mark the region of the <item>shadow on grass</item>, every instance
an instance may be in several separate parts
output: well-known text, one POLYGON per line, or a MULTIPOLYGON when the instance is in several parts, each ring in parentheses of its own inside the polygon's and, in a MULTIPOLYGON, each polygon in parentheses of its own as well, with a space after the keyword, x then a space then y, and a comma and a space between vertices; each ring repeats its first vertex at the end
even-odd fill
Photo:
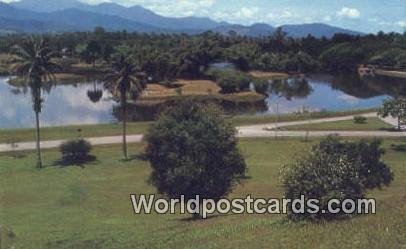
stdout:
POLYGON ((147 155, 144 153, 139 153, 141 154, 132 155, 127 159, 122 159, 121 161, 127 162, 136 161, 134 160, 144 161, 148 161, 147 155))
POLYGON ((85 165, 92 164, 96 164, 99 162, 95 156, 91 155, 87 155, 87 156, 79 158, 63 158, 54 162, 52 166, 62 167, 77 166, 75 167, 85 168, 85 165))
POLYGON ((234 215, 237 215, 235 214, 217 214, 208 216, 204 219, 202 217, 196 216, 192 216, 179 219, 182 222, 202 222, 213 219, 223 217, 234 215))
POLYGON ((391 149, 398 152, 406 152, 406 144, 391 144, 391 149))
POLYGON ((380 131, 395 132, 401 132, 405 131, 406 132, 405 130, 401 129, 400 130, 397 128, 379 128, 380 131))

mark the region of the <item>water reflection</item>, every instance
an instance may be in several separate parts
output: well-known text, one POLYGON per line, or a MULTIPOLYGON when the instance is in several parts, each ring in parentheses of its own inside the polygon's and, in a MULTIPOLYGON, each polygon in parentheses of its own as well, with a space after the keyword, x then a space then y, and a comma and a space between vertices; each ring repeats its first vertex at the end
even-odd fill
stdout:
MULTIPOLYGON (((297 78, 282 80, 269 81, 268 95, 265 101, 245 102, 237 102, 215 99, 209 101, 222 105, 228 114, 259 114, 299 112, 305 110, 317 111, 324 110, 341 110, 370 108, 380 106, 383 100, 389 96, 406 96, 406 80, 384 77, 366 78, 361 79, 355 75, 343 75, 339 76, 323 75, 313 75, 305 79, 297 78)), ((41 125, 46 126, 79 124, 87 124, 115 122, 121 119, 121 112, 119 104, 113 100, 111 93, 103 88, 103 84, 98 81, 89 80, 84 83, 68 84, 54 86, 50 85, 45 88, 44 95, 44 108, 41 114, 41 125)), ((0 81, 0 104, 3 108, 0 112, 0 128, 32 127, 34 123, 34 115, 32 109, 30 89, 19 83, 7 84, 8 79, 3 77, 0 81)), ((152 120, 166 107, 170 105, 177 105, 175 100, 145 105, 135 105, 129 108, 129 121, 152 120)))
POLYGON ((103 89, 101 89, 97 87, 98 83, 99 82, 95 80, 93 84, 93 89, 87 91, 87 95, 90 101, 92 101, 94 103, 98 103, 101 99, 103 95, 103 89))
MULTIPOLYGON (((88 97, 87 92, 93 89, 94 83, 81 83, 77 84, 51 86, 47 86, 44 90, 43 94, 44 102, 44 106, 41 115, 41 126, 49 126, 79 124, 89 124, 111 122, 115 120, 112 114, 112 106, 111 95, 106 91, 102 90, 105 97, 97 104, 92 102, 88 97)), ((32 127, 34 123, 34 114, 32 110, 31 96, 29 88, 23 85, 13 84, 7 84, 8 79, 4 78, 0 78, 0 105, 4 107, 0 113, 0 128, 13 128, 32 127)))

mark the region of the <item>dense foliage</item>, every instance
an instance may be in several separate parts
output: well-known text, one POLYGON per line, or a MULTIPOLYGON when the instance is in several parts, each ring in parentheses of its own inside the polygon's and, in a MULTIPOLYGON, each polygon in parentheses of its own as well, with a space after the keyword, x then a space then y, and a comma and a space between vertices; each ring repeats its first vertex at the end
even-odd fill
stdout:
POLYGON ((206 74, 209 76, 218 83, 222 90, 222 93, 233 93, 238 92, 249 89, 250 84, 252 80, 252 78, 247 74, 243 72, 237 70, 231 69, 227 69, 225 70, 211 70, 206 74))
POLYGON ((65 142, 64 143, 60 145, 60 151, 62 155, 62 158, 60 164, 65 165, 78 165, 83 164, 87 162, 93 161, 95 159, 94 156, 90 155, 92 148, 91 144, 87 141, 83 139, 78 139, 76 140, 72 140, 65 142))
POLYGON ((354 123, 359 124, 365 124, 367 122, 367 118, 363 116, 354 116, 354 123))
MULTIPOLYGON (((312 148, 311 152, 295 161, 293 164, 286 167, 283 172, 283 183, 285 190, 285 197, 292 199, 299 199, 303 194, 306 199, 312 198, 319 200, 319 207, 323 210, 327 210, 328 201, 333 198, 338 200, 364 198, 367 190, 389 184, 393 179, 393 174, 388 166, 381 161, 381 157, 384 152, 380 147, 382 141, 376 140, 369 142, 363 140, 356 142, 343 142, 335 137, 328 137, 312 148)), ((349 216, 343 212, 335 213, 324 212, 295 214, 291 212, 290 217, 295 220, 299 220, 303 219, 316 221, 325 219, 330 220, 349 216)))
MULTIPOLYGON (((91 64, 97 61, 109 61, 116 50, 123 46, 129 46, 129 53, 134 57, 141 70, 145 72, 155 80, 165 80, 180 76, 185 77, 201 77, 212 62, 233 62, 237 69, 243 71, 253 70, 310 72, 315 71, 355 71, 358 64, 373 63, 390 66, 405 67, 406 34, 388 33, 389 34, 379 33, 375 35, 355 36, 344 34, 337 34, 330 39, 309 36, 302 38, 291 38, 279 30, 270 36, 257 38, 237 36, 225 36, 211 32, 196 35, 176 34, 163 34, 116 32, 107 32, 101 28, 96 28, 94 32, 82 32, 55 34, 46 35, 54 53, 61 57, 74 57, 91 64)), ((18 43, 21 39, 21 35, 11 35, 0 38, 0 53, 9 53, 13 45, 18 43)))
POLYGON ((389 117, 396 118, 398 121, 398 127, 399 131, 401 128, 401 124, 406 121, 406 100, 402 98, 396 98, 392 99, 389 99, 385 100, 382 106, 379 111, 379 115, 385 118, 385 117, 389 117))
POLYGON ((204 106, 191 101, 186 101, 175 108, 171 108, 161 115, 156 125, 153 126, 146 137, 147 144, 146 155, 150 162, 153 170, 151 178, 151 182, 160 192, 172 198, 180 198, 181 194, 187 199, 196 198, 196 194, 203 198, 207 198, 217 200, 229 193, 245 174, 246 166, 244 159, 237 147, 236 129, 229 123, 224 120, 219 109, 211 105, 204 106))

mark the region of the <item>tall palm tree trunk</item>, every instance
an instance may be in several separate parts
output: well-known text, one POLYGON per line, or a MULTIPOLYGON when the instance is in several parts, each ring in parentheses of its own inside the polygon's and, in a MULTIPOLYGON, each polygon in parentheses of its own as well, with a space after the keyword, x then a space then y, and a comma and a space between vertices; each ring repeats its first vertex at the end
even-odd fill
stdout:
POLYGON ((125 96, 127 95, 123 94, 122 95, 122 104, 123 128, 123 135, 122 142, 124 159, 128 160, 127 138, 126 140, 127 126, 127 101, 125 96))
POLYGON ((36 127, 36 141, 37 159, 37 166, 38 168, 42 168, 43 167, 42 160, 41 150, 40 143, 40 129, 39 116, 39 112, 37 111, 35 111, 36 127))

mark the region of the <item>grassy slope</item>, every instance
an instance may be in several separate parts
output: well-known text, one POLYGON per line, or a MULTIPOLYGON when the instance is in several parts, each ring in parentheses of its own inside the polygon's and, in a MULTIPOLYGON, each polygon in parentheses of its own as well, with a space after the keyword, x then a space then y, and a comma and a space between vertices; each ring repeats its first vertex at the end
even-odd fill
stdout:
MULTIPOLYGON (((89 165, 82 169, 77 167, 62 168, 48 167, 41 171, 33 168, 34 154, 30 153, 23 159, 11 159, 3 155, 0 159, 0 223, 10 229, 16 234, 17 248, 185 248, 353 248, 401 248, 406 245, 406 216, 405 195, 406 169, 403 164, 406 159, 406 152, 397 152, 390 149, 390 143, 400 144, 401 140, 387 140, 385 146, 389 150, 384 159, 395 171, 395 180, 390 187, 371 192, 370 196, 377 199, 378 213, 349 220, 324 224, 290 223, 281 216, 275 215, 222 215, 203 221, 194 222, 186 221, 187 215, 133 215, 129 197, 130 193, 155 193, 154 189, 146 182, 150 173, 148 163, 141 161, 124 162, 117 160, 121 157, 120 146, 98 147, 94 153, 100 161, 95 165, 89 165)), ((296 153, 306 151, 312 144, 289 139, 276 141, 264 139, 260 140, 243 140, 240 145, 248 163, 250 179, 243 185, 236 188, 230 197, 244 197, 248 194, 258 197, 282 197, 282 191, 278 178, 278 173, 282 164, 289 162, 296 153)), ((48 151, 43 154, 48 165, 60 156, 54 151, 48 151)), ((143 145, 131 145, 130 150, 137 154, 142 153, 143 145)))
MULTIPOLYGON (((101 125, 81 125, 61 127, 56 127, 42 128, 42 140, 49 140, 60 139, 75 138, 79 136, 78 129, 81 129, 81 136, 86 137, 108 136, 115 135, 121 135, 121 124, 103 124, 101 125)), ((283 121, 289 121, 304 120, 308 119, 308 115, 290 114, 283 114, 278 117, 274 115, 260 116, 237 116, 230 118, 230 121, 237 126, 255 124, 262 124, 275 122, 276 120, 283 121)), ((33 141, 35 138, 34 129, 0 129, 0 143, 6 143, 10 141, 20 142, 25 141, 33 141)), ((342 112, 329 112, 313 113, 311 118, 319 118, 350 115, 374 111, 371 109, 367 110, 361 110, 342 112)), ((128 124, 128 134, 138 134, 145 133, 151 123, 152 122, 139 122, 128 124)))
POLYGON ((314 123, 303 125, 299 125, 282 127, 281 129, 286 130, 297 130, 304 131, 302 130, 320 131, 331 130, 336 131, 340 131, 344 130, 349 131, 369 131, 384 130, 393 129, 392 126, 384 122, 378 118, 367 118, 367 122, 363 124, 357 124, 352 120, 338 121, 334 122, 318 123, 314 123))

